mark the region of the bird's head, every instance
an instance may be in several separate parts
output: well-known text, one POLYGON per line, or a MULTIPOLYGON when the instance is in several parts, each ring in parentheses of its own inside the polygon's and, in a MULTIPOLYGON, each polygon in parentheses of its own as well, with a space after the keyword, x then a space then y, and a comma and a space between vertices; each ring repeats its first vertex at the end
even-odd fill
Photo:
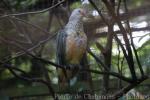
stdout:
POLYGON ((72 19, 70 20, 77 19, 81 19, 86 16, 86 11, 85 10, 81 8, 78 8, 73 10, 71 15, 69 19, 69 20, 72 19))

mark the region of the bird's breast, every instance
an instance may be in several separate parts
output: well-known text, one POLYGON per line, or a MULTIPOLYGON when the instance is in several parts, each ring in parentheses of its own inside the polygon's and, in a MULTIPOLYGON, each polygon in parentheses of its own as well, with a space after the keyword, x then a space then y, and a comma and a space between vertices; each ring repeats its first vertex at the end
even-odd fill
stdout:
POLYGON ((81 59, 82 58, 84 53, 85 53, 87 45, 87 38, 85 34, 79 35, 75 34, 71 34, 67 36, 66 41, 66 61, 67 59, 68 63, 73 64, 79 64, 81 59))

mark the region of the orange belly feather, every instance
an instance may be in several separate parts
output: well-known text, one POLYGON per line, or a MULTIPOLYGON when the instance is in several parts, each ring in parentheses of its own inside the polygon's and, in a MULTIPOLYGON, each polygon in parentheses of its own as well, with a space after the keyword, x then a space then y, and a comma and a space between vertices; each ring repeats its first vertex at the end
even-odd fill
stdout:
POLYGON ((82 58, 84 53, 85 53, 87 44, 87 37, 85 35, 79 36, 69 35, 66 40, 66 57, 67 63, 72 64, 79 64, 81 59, 82 58))

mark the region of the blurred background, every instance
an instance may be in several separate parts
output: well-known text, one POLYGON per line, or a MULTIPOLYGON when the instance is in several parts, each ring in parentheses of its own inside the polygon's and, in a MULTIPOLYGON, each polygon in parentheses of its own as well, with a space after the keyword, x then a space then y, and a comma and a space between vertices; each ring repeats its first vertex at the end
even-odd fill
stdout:
MULTIPOLYGON (((88 68, 101 71, 101 72, 105 71, 104 66, 107 66, 110 72, 114 72, 127 78, 131 78, 131 74, 129 68, 129 64, 125 57, 120 45, 118 43, 115 38, 116 35, 120 41, 123 47, 125 47, 125 42, 123 38, 122 31, 114 21, 112 17, 104 3, 100 0, 92 0, 97 8, 100 12, 97 11, 90 1, 86 0, 1 0, 0 3, 0 100, 53 100, 52 96, 49 95, 49 89, 46 85, 41 82, 34 82, 34 80, 29 81, 19 78, 13 74, 9 68, 11 66, 18 68, 25 72, 25 73, 15 70, 15 72, 18 76, 25 77, 30 76, 30 78, 41 79, 51 84, 54 91, 59 94, 70 93, 74 91, 80 92, 84 90, 92 91, 97 94, 113 94, 120 90, 129 83, 121 79, 107 74, 97 74, 88 72, 82 73, 76 77, 80 76, 79 80, 71 90, 59 91, 58 82, 58 78, 56 69, 53 65, 49 64, 37 59, 36 57, 50 61, 55 62, 56 44, 56 38, 57 32, 63 28, 66 24, 71 13, 73 9, 81 7, 88 11, 88 17, 84 19, 84 26, 85 32, 88 38, 88 48, 90 49, 87 53, 87 62, 88 68), (111 38, 107 35, 114 31, 115 36, 111 38), (106 23, 112 23, 110 28, 106 23), (100 13, 103 15, 104 19, 98 14, 100 13), (35 57, 31 56, 28 52, 34 55, 35 57), (113 31, 108 31, 112 28, 113 31)), ((139 60, 145 75, 150 75, 150 30, 150 0, 106 0, 111 2, 116 14, 120 19, 122 25, 128 34, 129 41, 133 55, 133 62, 135 67, 135 71, 138 78, 142 77, 141 76, 141 71, 138 67, 139 65, 138 60, 139 60), (132 48, 132 42, 135 45, 132 48), (137 61, 136 52, 138 56, 138 59, 137 61), (132 35, 131 37, 130 32, 132 35)), ((150 93, 150 80, 148 79, 137 86, 132 88, 127 94, 133 96, 136 94, 140 97, 148 97, 150 93)), ((127 100, 124 95, 120 100, 127 100)), ((60 98, 60 100, 68 100, 66 99, 60 98)))

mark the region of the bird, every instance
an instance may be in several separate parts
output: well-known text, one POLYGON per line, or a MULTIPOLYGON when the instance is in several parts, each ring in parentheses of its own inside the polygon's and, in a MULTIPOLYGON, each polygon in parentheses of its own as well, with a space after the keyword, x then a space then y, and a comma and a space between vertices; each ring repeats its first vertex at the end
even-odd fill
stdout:
POLYGON ((59 67, 58 72, 58 81, 60 84, 64 84, 61 86, 67 86, 71 83, 70 79, 71 81, 76 75, 77 71, 78 70, 74 68, 78 68, 82 67, 80 65, 81 60, 86 52, 87 44, 87 37, 84 31, 83 24, 83 19, 86 15, 86 13, 85 9, 81 8, 77 8, 73 10, 70 17, 69 18, 68 22, 64 27, 63 29, 58 32, 56 41, 56 60, 57 64, 64 66, 65 68, 69 67, 74 70, 68 70, 60 69, 59 67))

